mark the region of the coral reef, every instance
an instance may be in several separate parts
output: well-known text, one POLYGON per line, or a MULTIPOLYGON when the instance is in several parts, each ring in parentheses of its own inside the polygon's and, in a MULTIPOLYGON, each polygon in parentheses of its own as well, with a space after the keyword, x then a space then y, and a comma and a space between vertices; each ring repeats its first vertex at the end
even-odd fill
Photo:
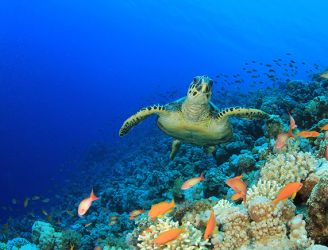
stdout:
POLYGON ((171 219, 167 217, 162 219, 158 219, 158 222, 154 225, 150 226, 148 230, 146 230, 141 234, 139 235, 138 239, 140 243, 137 244, 140 249, 167 249, 165 250, 174 249, 185 249, 189 250, 196 249, 207 249, 205 245, 208 245, 208 241, 202 240, 202 232, 198 230, 189 222, 186 223, 181 226, 184 230, 180 236, 178 240, 174 240, 170 242, 170 244, 164 246, 164 247, 156 245, 154 241, 159 234, 170 229, 179 227, 179 223, 171 220, 171 219))
POLYGON ((30 245, 30 242, 27 240, 23 238, 15 238, 13 239, 8 241, 7 244, 7 250, 16 250, 20 249, 24 246, 26 245, 30 245))
POLYGON ((264 166, 261 170, 261 179, 269 181, 275 181, 282 185, 284 185, 290 182, 293 182, 305 180, 308 175, 316 169, 317 163, 316 159, 309 153, 299 152, 285 152, 287 153, 282 153, 270 156, 264 166))
POLYGON ((307 230, 311 238, 315 240, 317 243, 324 244, 328 244, 328 185, 328 176, 323 176, 319 181, 319 183, 315 185, 307 202, 308 207, 308 211, 307 230))

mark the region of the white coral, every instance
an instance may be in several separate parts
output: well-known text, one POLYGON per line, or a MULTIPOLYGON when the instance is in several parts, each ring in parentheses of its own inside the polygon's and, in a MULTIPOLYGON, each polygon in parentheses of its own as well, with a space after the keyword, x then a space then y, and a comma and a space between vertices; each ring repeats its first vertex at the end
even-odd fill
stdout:
POLYGON ((189 222, 182 225, 182 228, 185 230, 181 234, 178 239, 172 241, 168 244, 164 246, 158 246, 153 242, 158 236, 161 233, 170 229, 179 227, 179 223, 172 221, 170 217, 165 217, 162 219, 158 219, 158 222, 156 224, 149 227, 149 230, 144 231, 138 238, 139 243, 138 244, 139 249, 144 250, 154 250, 158 249, 169 250, 177 249, 184 250, 182 249, 191 250, 198 249, 203 250, 207 249, 205 246, 209 244, 207 239, 206 241, 202 239, 202 232, 197 229, 189 222))
POLYGON ((260 179, 257 184, 252 186, 251 188, 247 190, 246 201, 248 205, 254 198, 261 196, 271 200, 275 199, 278 193, 282 187, 279 183, 273 180, 266 180, 260 179))
POLYGON ((316 159, 309 153, 299 152, 295 152, 291 153, 287 152, 288 153, 283 153, 275 155, 271 155, 264 166, 261 171, 261 179, 265 181, 272 180, 270 181, 275 181, 282 185, 292 182, 300 181, 305 179, 308 175, 310 173, 314 171, 316 167, 317 163, 316 159))

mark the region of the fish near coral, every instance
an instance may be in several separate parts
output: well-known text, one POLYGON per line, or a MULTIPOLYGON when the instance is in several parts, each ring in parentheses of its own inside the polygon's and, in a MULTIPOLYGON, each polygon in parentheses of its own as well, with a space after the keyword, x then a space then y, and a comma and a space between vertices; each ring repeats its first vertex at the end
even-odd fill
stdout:
POLYGON ((86 198, 80 202, 78 209, 78 215, 81 217, 86 214, 86 213, 91 206, 92 202, 101 199, 97 197, 94 195, 93 188, 90 195, 88 198, 86 198))
POLYGON ((246 199, 247 185, 241 180, 242 176, 241 174, 241 176, 237 176, 233 178, 227 180, 226 183, 228 186, 232 188, 235 192, 235 193, 232 197, 231 196, 232 200, 237 200, 241 198, 242 198, 245 206, 246 202, 246 199))
POLYGON ((321 134, 319 132, 315 131, 303 131, 299 133, 296 135, 300 137, 307 138, 317 137, 321 134))
POLYGON ((148 211, 148 216, 153 220, 154 220, 158 217, 160 217, 169 212, 175 207, 175 203, 173 199, 171 203, 169 202, 164 201, 157 204, 152 205, 152 206, 149 212, 148 211))
POLYGON ((216 221, 214 211, 212 211, 208 221, 207 224, 204 234, 204 240, 208 239, 213 233, 215 229, 216 225, 216 221))
POLYGON ((280 149, 286 146, 287 142, 289 138, 293 138, 294 137, 290 130, 288 133, 282 133, 278 134, 277 139, 276 139, 274 148, 276 149, 280 149))
POLYGON ((293 182, 285 185, 279 192, 276 199, 273 200, 274 206, 275 208, 280 201, 284 201, 290 198, 294 199, 296 195, 297 192, 302 188, 303 184, 299 182, 293 182))
POLYGON ((205 180, 204 176, 203 175, 202 173, 199 177, 192 178, 184 182, 182 186, 181 185, 181 190, 186 190, 194 186, 200 182, 205 180))
POLYGON ((164 245, 178 238, 183 231, 183 229, 176 228, 172 228, 159 234, 159 235, 154 241, 155 244, 159 246, 162 245, 164 245))
POLYGON ((135 210, 131 212, 130 213, 130 220, 132 220, 136 217, 143 213, 144 211, 144 209, 140 209, 142 210, 135 210))

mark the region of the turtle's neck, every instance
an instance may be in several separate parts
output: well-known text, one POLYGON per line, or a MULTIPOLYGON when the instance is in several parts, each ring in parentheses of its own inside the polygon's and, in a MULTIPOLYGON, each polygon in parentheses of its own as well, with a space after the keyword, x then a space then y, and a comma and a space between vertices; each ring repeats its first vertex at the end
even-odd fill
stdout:
POLYGON ((203 104, 192 102, 194 101, 190 100, 188 98, 183 102, 182 107, 182 112, 186 119, 190 120, 191 121, 201 121, 207 119, 209 115, 209 107, 208 103, 201 103, 203 104))

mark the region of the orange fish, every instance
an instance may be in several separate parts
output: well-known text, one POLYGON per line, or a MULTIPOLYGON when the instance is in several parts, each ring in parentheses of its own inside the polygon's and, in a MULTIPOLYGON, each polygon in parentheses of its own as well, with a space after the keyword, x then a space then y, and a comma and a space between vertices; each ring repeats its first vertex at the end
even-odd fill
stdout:
POLYGON ((142 210, 135 210, 131 212, 130 213, 130 220, 132 220, 136 217, 143 213, 144 211, 144 209, 140 209, 142 210))
POLYGON ((93 249, 96 250, 102 250, 102 247, 101 246, 97 246, 93 249))
POLYGON ((283 201, 286 200, 291 197, 293 200, 295 197, 297 192, 302 188, 303 184, 299 182, 293 182, 285 185, 279 192, 276 199, 274 201, 273 199, 274 206, 275 208, 279 202, 283 200, 283 201))
POLYGON ((169 212, 175 207, 175 203, 173 199, 171 203, 165 201, 157 204, 153 205, 152 206, 149 212, 148 211, 148 216, 154 220, 158 217, 159 217, 169 212))
POLYGON ((199 177, 192 178, 184 182, 182 186, 181 185, 181 190, 186 190, 192 187, 200 182, 205 180, 204 176, 203 175, 202 173, 199 177))
POLYGON ((275 144, 275 149, 280 149, 286 146, 287 141, 290 137, 294 137, 290 130, 288 133, 280 133, 277 137, 275 144))
POLYGON ((168 243, 173 240, 177 239, 183 231, 183 229, 176 228, 172 228, 159 234, 159 235, 154 241, 155 244, 158 245, 163 245, 168 243))
POLYGON ((315 131, 303 131, 297 134, 299 135, 297 136, 305 138, 317 137, 321 134, 315 131))
POLYGON ((204 240, 208 239, 213 233, 216 225, 216 221, 214 211, 212 211, 208 221, 207 224, 204 234, 204 240))
POLYGON ((86 198, 80 202, 78 209, 78 214, 81 218, 85 213, 86 215, 86 213, 91 206, 92 202, 100 199, 94 195, 93 188, 90 195, 88 198, 86 198))
POLYGON ((242 198, 245 206, 246 202, 246 198, 247 186, 242 180, 241 181, 242 175, 227 180, 226 183, 227 185, 233 189, 236 193, 232 196, 232 200, 237 200, 241 198, 242 198))
POLYGON ((296 123, 294 119, 291 115, 292 114, 288 113, 289 114, 290 124, 290 129, 293 130, 296 128, 297 128, 297 127, 296 123))
POLYGON ((328 124, 324 125, 321 129, 323 131, 328 131, 328 124))

